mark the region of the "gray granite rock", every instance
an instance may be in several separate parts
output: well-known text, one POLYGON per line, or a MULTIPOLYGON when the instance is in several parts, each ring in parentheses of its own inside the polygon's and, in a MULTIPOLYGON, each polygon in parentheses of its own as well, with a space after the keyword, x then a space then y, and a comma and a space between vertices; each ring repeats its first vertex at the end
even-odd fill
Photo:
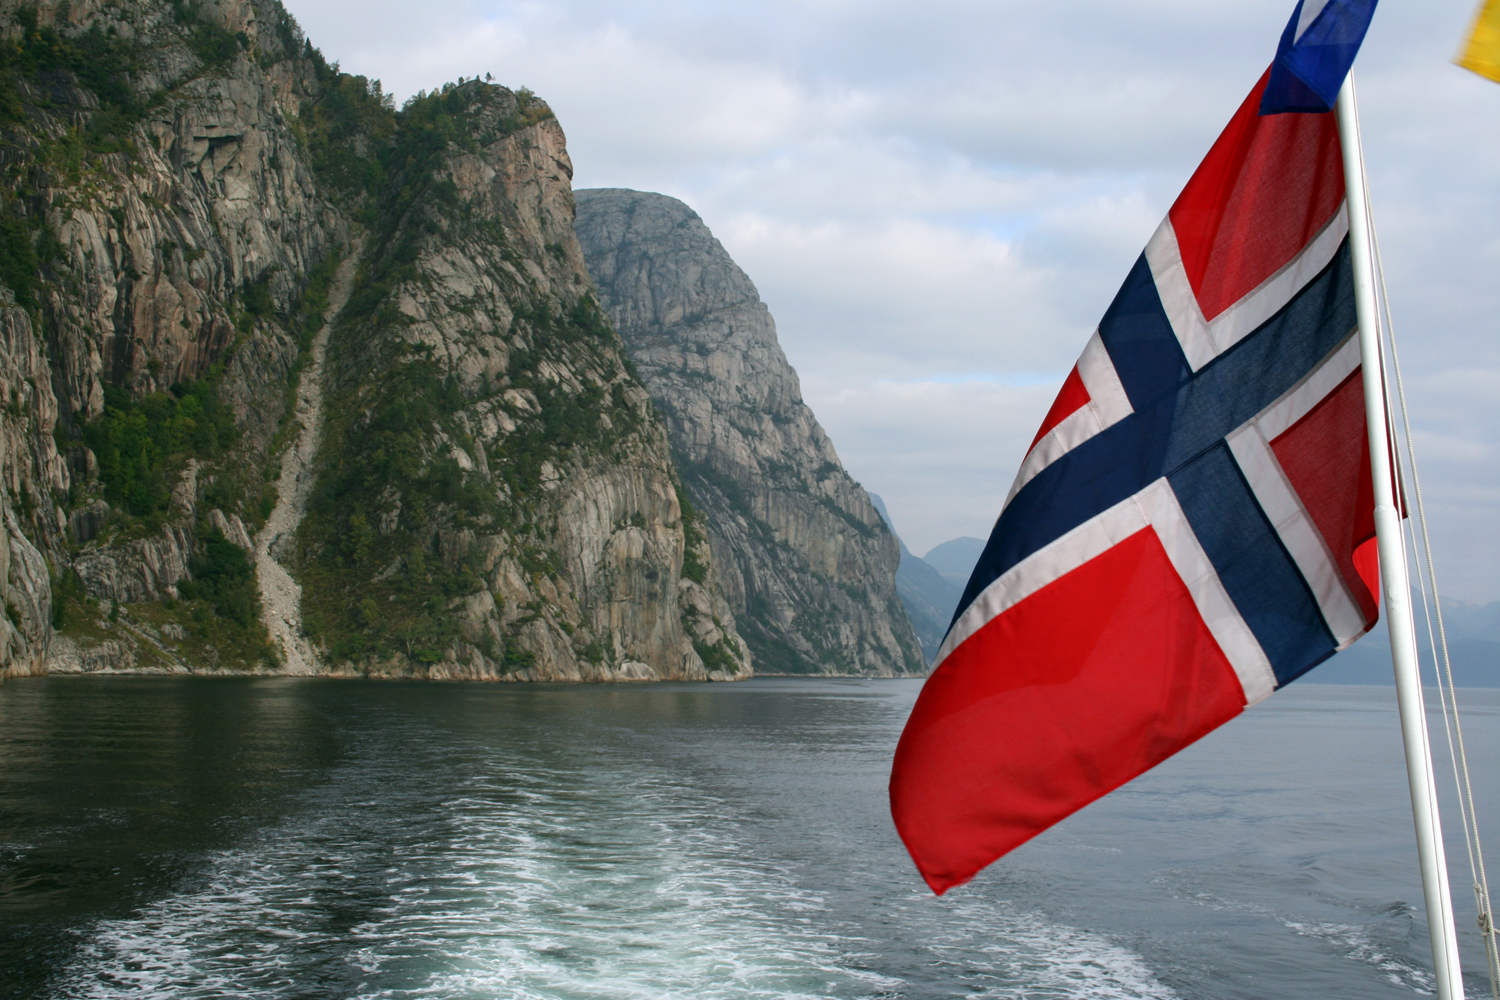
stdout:
POLYGON ((666 424, 681 474, 705 520, 720 578, 742 634, 755 654, 757 673, 899 675, 923 672, 921 649, 895 589, 899 546, 860 485, 843 470, 834 447, 801 396, 799 380, 778 344, 773 320, 751 281, 687 204, 662 195, 617 189, 577 190, 577 237, 604 305, 666 424))

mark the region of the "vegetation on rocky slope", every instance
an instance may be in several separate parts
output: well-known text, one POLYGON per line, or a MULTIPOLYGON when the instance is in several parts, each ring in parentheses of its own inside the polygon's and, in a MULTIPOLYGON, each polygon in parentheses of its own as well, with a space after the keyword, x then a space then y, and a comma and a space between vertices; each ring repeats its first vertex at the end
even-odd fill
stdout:
MULTIPOLYGON (((9 486, 10 576, 0 582, 0 672, 36 667, 55 627, 68 668, 280 670, 262 620, 250 537, 277 507, 278 456, 303 430, 297 391, 342 258, 339 298, 353 290, 329 331, 320 384, 321 448, 302 452, 313 478, 300 527, 260 538, 261 554, 301 582, 301 622, 330 670, 419 676, 599 679, 745 677, 751 660, 724 595, 710 522, 674 466, 662 420, 596 299, 574 234, 570 163, 552 111, 529 91, 462 79, 397 106, 378 81, 345 73, 320 54, 277 0, 105 0, 99 3, 0 0, 0 278, 0 418, 0 476, 9 486)), ((829 514, 859 543, 879 544, 865 520, 830 500, 829 514)), ((840 646, 799 649, 836 669, 863 670, 840 646)))
MULTIPOLYGON (((0 280, 15 296, 11 327, 38 336, 30 372, 0 371, 0 380, 25 382, 31 391, 30 447, 8 457, 21 486, 23 531, 53 565, 50 624, 66 634, 119 631, 124 645, 159 642, 161 628, 124 634, 122 603, 153 619, 202 662, 249 667, 274 666, 241 545, 269 508, 265 455, 275 428, 262 414, 279 414, 321 278, 315 255, 329 256, 330 234, 315 222, 278 245, 245 237, 244 221, 217 210, 213 163, 205 191, 202 153, 250 176, 276 171, 277 145, 295 147, 294 137, 267 121, 271 164, 233 163, 221 150, 244 151, 245 128, 206 138, 228 103, 264 100, 267 68, 311 84, 307 47, 279 4, 245 5, 241 30, 195 3, 176 1, 73 10, 69 3, 0 4, 0 166, 6 183, 0 198, 0 280), (252 38, 256 10, 279 30, 252 38)), ((11 394, 12 411, 26 408, 20 394, 11 394)))
MULTIPOLYGON (((603 669, 628 655, 590 621, 587 598, 565 570, 558 492, 562 484, 617 465, 664 458, 648 402, 627 369, 616 337, 569 259, 571 205, 540 206, 537 218, 522 218, 459 174, 490 169, 511 153, 511 138, 552 118, 550 110, 529 93, 472 81, 418 96, 390 115, 388 146, 361 152, 331 139, 325 156, 346 177, 363 179, 355 193, 373 236, 359 283, 335 330, 320 476, 299 539, 298 572, 304 583, 305 623, 335 662, 434 664, 459 652, 479 669, 510 673, 537 669, 537 645, 572 650, 562 659, 603 669), (461 276, 439 261, 455 255, 464 262, 461 276), (494 612, 464 615, 477 601, 494 612)), ((699 641, 698 658, 732 674, 740 668, 742 652, 699 641)), ((353 92, 342 106, 350 117, 371 118, 380 110, 353 92)), ((355 133, 330 112, 324 121, 330 137, 355 133)), ((644 529, 643 511, 625 517, 644 529)))

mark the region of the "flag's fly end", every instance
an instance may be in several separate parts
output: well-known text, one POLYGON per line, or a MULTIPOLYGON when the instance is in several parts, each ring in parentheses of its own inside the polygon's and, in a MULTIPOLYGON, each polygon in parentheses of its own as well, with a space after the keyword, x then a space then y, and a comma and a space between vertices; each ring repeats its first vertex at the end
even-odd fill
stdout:
POLYGON ((1260 114, 1301 113, 1325 113, 1332 110, 1343 82, 1353 64, 1374 12, 1378 0, 1299 0, 1281 38, 1260 107, 1260 114))

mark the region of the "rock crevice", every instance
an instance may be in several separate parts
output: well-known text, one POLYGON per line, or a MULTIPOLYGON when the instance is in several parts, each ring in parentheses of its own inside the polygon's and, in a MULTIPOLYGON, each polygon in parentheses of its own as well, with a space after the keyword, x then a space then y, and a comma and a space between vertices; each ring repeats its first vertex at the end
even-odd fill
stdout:
POLYGON ((330 330, 349 298, 364 241, 358 241, 340 263, 329 292, 329 303, 309 347, 308 360, 298 382, 294 416, 299 430, 281 457, 281 469, 277 484, 277 503, 254 541, 255 564, 262 605, 262 618, 287 674, 302 675, 318 673, 323 660, 304 632, 301 610, 302 589, 281 562, 304 517, 314 478, 312 464, 323 434, 323 372, 330 330))

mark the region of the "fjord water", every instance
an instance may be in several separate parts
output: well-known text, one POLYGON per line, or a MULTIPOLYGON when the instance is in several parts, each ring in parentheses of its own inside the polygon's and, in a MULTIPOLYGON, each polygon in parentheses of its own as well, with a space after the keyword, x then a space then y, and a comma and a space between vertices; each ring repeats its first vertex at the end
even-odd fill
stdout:
MULTIPOLYGON (((536 686, 95 677, 20 679, 0 685, 0 995, 7 998, 216 997, 277 998, 780 998, 784 997, 1381 998, 1427 993, 1431 986, 1392 690, 1294 685, 1170 762, 1037 839, 942 900, 921 886, 888 821, 883 793, 890 754, 919 683, 764 679, 736 685, 536 686)), ((1468 736, 1487 792, 1500 746, 1500 692, 1468 691, 1468 736)), ((1473 926, 1458 840, 1449 838, 1462 925, 1473 926)), ((1464 939, 1466 967, 1483 967, 1476 933, 1464 939)))

